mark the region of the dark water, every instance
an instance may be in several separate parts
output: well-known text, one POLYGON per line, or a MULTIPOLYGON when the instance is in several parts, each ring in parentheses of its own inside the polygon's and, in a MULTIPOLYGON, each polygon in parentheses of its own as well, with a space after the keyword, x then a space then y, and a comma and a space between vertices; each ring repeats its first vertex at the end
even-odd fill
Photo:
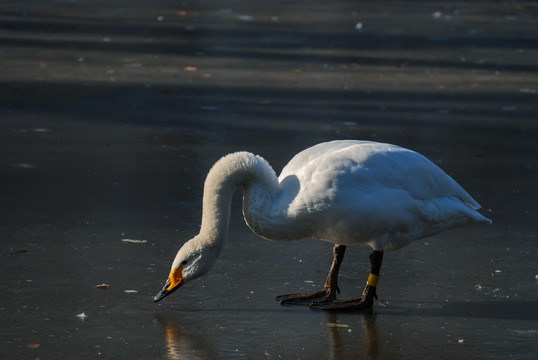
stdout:
MULTIPOLYGON (((20 1, 3 3, 0 12, 0 253, 0 281, 1 357, 6 359, 109 358, 187 359, 229 358, 376 359, 532 359, 538 351, 538 249, 537 226, 538 140, 537 11, 532 2, 376 2, 192 1, 183 2, 160 1, 20 1), (472 194, 495 224, 451 231, 385 254, 379 293, 381 302, 369 313, 328 314, 301 307, 282 307, 273 300, 277 294, 320 289, 331 262, 331 245, 312 240, 274 244, 256 237, 242 222, 239 193, 234 201, 229 241, 211 273, 154 305, 151 298, 161 288, 178 247, 199 230, 202 179, 214 161, 231 151, 248 150, 264 156, 279 171, 294 153, 321 141, 344 138, 366 139, 394 143, 417 150, 441 166, 472 194)), ((349 248, 341 273, 341 298, 358 297, 369 269, 367 248, 349 248)))

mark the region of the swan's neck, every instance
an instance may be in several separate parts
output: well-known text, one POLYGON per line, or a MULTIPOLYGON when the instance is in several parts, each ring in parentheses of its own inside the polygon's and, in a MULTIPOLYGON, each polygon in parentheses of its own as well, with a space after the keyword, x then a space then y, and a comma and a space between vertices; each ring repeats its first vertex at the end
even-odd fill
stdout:
POLYGON ((238 152, 226 156, 217 161, 208 174, 204 186, 202 220, 200 234, 205 240, 206 244, 216 246, 220 252, 223 242, 227 235, 229 227, 232 196, 238 187, 242 187, 246 193, 253 187, 270 198, 275 194, 278 188, 278 181, 274 171, 271 167, 263 158, 247 152, 238 152))

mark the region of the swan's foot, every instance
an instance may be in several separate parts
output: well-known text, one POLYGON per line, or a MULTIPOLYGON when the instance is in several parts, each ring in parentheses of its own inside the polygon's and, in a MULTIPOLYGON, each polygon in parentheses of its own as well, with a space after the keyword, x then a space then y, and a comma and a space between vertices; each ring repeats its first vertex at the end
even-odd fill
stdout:
POLYGON ((333 249, 333 261, 323 289, 317 292, 310 294, 303 293, 282 295, 276 297, 276 300, 283 305, 310 305, 315 302, 323 302, 336 300, 337 295, 340 291, 337 284, 338 272, 344 256, 346 248, 346 245, 335 245, 333 249))
POLYGON ((367 285, 363 292, 363 296, 359 299, 355 299, 342 301, 334 299, 335 300, 327 301, 315 302, 310 305, 311 310, 312 309, 328 311, 353 311, 368 310, 373 307, 374 299, 377 299, 376 287, 371 286, 367 285))
POLYGON ((276 299, 280 304, 285 305, 310 305, 314 303, 336 301, 336 293, 339 292, 338 288, 325 287, 325 288, 317 292, 310 294, 303 293, 295 294, 290 294, 277 296, 276 299))

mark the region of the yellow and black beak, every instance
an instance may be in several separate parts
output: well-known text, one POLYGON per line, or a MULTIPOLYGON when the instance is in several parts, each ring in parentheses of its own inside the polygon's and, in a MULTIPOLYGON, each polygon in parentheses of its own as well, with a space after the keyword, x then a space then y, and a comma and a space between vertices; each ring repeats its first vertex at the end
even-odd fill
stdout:
POLYGON ((154 302, 157 302, 169 295, 177 289, 183 284, 183 264, 179 268, 172 269, 166 282, 163 288, 153 299, 154 302))

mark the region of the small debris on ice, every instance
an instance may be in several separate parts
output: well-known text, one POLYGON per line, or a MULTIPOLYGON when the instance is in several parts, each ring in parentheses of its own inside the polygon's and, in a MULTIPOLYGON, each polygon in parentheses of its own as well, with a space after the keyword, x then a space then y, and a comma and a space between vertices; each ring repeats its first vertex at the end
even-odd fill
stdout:
POLYGON ((125 293, 138 293, 138 291, 136 290, 124 290, 125 293))
POLYGON ((355 29, 358 30, 362 30, 364 26, 365 25, 361 22, 359 22, 355 25, 355 29))
POLYGON ((255 21, 255 17, 248 15, 238 15, 236 18, 241 21, 255 21))
POLYGON ((518 108, 515 106, 505 106, 507 107, 502 107, 501 110, 506 111, 514 111, 518 108))
POLYGON ((10 251, 0 253, 0 255, 4 256, 16 254, 21 253, 25 253, 28 251, 22 249, 16 250, 10 249, 12 250, 8 250, 10 251))
POLYGON ((351 326, 347 324, 331 323, 327 323, 327 326, 333 328, 348 328, 351 326))
POLYGON ((23 169, 31 169, 37 167, 33 164, 25 163, 16 163, 18 164, 13 164, 13 166, 23 169))
POLYGON ((129 239, 125 238, 127 239, 121 239, 122 242, 130 243, 134 243, 139 244, 147 243, 147 240, 143 240, 129 239))
POLYGON ((77 317, 82 320, 83 320, 88 317, 84 312, 81 313, 76 315, 76 317, 77 317))

